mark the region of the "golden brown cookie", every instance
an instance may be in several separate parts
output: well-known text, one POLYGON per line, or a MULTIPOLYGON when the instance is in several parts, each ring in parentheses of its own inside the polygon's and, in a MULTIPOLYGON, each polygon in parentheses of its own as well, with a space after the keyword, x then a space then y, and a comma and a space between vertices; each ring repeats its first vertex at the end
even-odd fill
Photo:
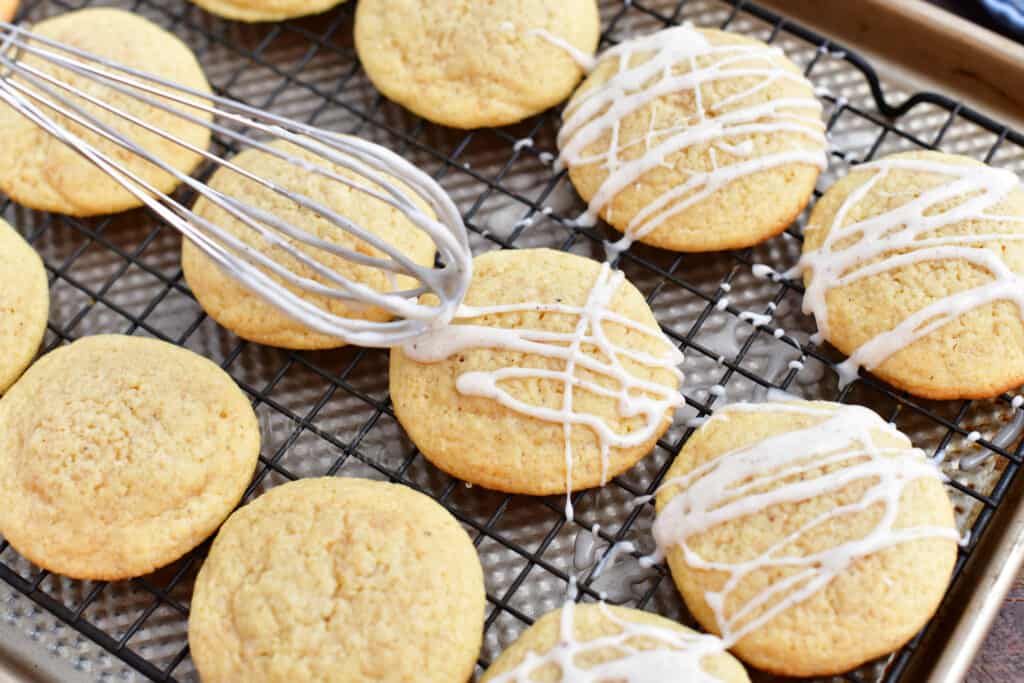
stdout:
MULTIPOLYGON (((222 325, 249 341, 293 349, 320 349, 342 347, 345 342, 306 327, 234 280, 188 240, 183 241, 182 261, 185 278, 205 311, 222 325)), ((282 187, 322 204, 384 240, 421 265, 432 265, 436 248, 430 237, 395 207, 334 181, 308 172, 293 164, 256 149, 247 149, 232 160, 234 164, 282 187)), ((387 258, 380 250, 362 241, 315 212, 301 206, 227 168, 220 168, 208 182, 211 188, 267 212, 322 239, 366 255, 387 258)), ((281 248, 271 245, 252 229, 203 197, 193 207, 197 214, 279 262, 298 275, 332 287, 332 282, 306 265, 301 265, 281 248)), ((395 276, 394 281, 382 270, 357 263, 304 245, 302 249, 336 273, 382 292, 411 287, 414 281, 407 276, 395 276)), ((346 301, 302 293, 307 300, 334 314, 371 321, 388 321, 392 314, 378 307, 358 307, 346 301)), ((381 188, 341 166, 331 164, 307 151, 280 141, 273 145, 312 163, 328 165, 332 171, 376 190, 381 188)), ((425 212, 432 211, 418 196, 415 200, 425 212)), ((408 196, 417 197, 406 187, 408 196)), ((401 181, 390 179, 403 188, 401 181)))
MULTIPOLYGON (((27 207, 78 216, 112 213, 142 206, 141 202, 89 161, 4 104, 0 106, 0 188, 13 199, 27 207)), ((34 25, 32 29, 36 34, 206 93, 211 91, 201 68, 191 50, 181 40, 135 13, 109 8, 94 8, 65 13, 34 25)), ((206 127, 190 123, 76 73, 55 67, 37 56, 25 55, 19 61, 50 74, 129 114, 203 149, 209 144, 210 132, 206 127)), ((201 162, 201 156, 80 99, 75 101, 105 124, 116 129, 176 169, 189 173, 201 162)), ((61 124, 161 191, 170 193, 178 184, 176 179, 102 137, 55 115, 61 124)), ((202 112, 191 112, 195 117, 210 118, 202 112)))
POLYGON ((966 157, 924 151, 898 154, 858 167, 828 190, 815 206, 806 230, 802 262, 806 291, 803 308, 815 316, 821 336, 851 358, 839 368, 845 380, 853 379, 859 366, 901 389, 931 399, 986 398, 1024 384, 1024 191, 1014 173, 989 167, 966 157))
POLYGON ((275 683, 344 681, 348 683, 461 683, 470 677, 481 647, 485 600, 482 570, 474 546, 458 522, 434 500, 400 485, 357 479, 321 478, 300 480, 273 489, 232 515, 219 533, 197 578, 189 622, 189 641, 193 658, 204 683, 275 683))
POLYGON ((346 0, 192 0, 195 4, 212 13, 231 19, 248 22, 257 22, 280 21, 292 18, 320 13, 342 4, 346 0))
POLYGON ((657 495, 658 514, 653 531, 689 610, 706 629, 721 636, 732 652, 754 667, 784 676, 811 676, 839 674, 900 647, 919 631, 935 611, 945 591, 956 558, 958 537, 951 505, 938 470, 906 437, 867 408, 822 402, 793 402, 728 405, 700 428, 684 446, 657 495))
POLYGON ((0 0, 0 21, 4 21, 11 22, 17 13, 20 4, 20 0, 0 0))
POLYGON ((808 204, 825 159, 826 144, 820 106, 811 85, 781 51, 750 38, 716 30, 679 26, 623 42, 602 54, 594 70, 576 92, 565 111, 558 140, 562 160, 576 189, 589 205, 583 222, 602 218, 628 238, 667 249, 690 252, 710 251, 750 246, 782 232, 808 204))
POLYGON ((742 664, 725 652, 717 638, 700 634, 670 620, 648 612, 603 604, 570 604, 546 614, 528 629, 494 661, 483 677, 480 683, 569 683, 575 681, 612 681, 627 680, 650 681, 718 681, 722 683, 750 683, 742 664))
POLYGON ((452 325, 391 353, 390 389, 396 415, 416 445, 431 462, 454 476, 486 487, 511 492, 544 495, 598 486, 623 472, 647 454, 668 427, 679 396, 681 356, 661 332, 642 294, 618 272, 590 259, 562 252, 539 249, 491 252, 475 258, 472 282, 465 299, 465 315, 452 325))
POLYGON ((596 0, 505 0, 501 2, 478 2, 474 0, 453 0, 443 3, 426 0, 360 0, 356 10, 355 41, 360 60, 373 84, 386 96, 432 122, 457 128, 493 127, 514 123, 554 106, 567 98, 584 73, 572 54, 575 50, 586 56, 593 55, 599 40, 600 22, 596 0))
POLYGON ((181 557, 211 534, 234 508, 250 481, 259 451, 259 426, 248 400, 225 372, 211 362, 187 350, 166 343, 144 338, 113 335, 87 337, 51 352, 34 364, 0 401, 0 532, 20 554, 50 571, 80 579, 115 580, 144 575, 181 557))
POLYGON ((49 295, 47 275, 42 261, 33 248, 7 223, 0 219, 0 395, 21 375, 33 359, 44 337, 49 310, 49 295))

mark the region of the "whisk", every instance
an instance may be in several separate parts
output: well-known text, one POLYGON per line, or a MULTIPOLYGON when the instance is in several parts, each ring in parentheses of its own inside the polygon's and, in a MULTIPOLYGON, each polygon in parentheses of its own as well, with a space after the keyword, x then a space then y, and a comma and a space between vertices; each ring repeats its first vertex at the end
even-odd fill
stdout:
POLYGON ((0 22, 0 100, 90 161, 187 238, 242 285, 313 330, 359 346, 387 347, 401 344, 427 330, 448 323, 464 296, 471 276, 471 257, 466 230, 455 204, 435 180, 403 158, 379 145, 315 128, 219 96, 201 92, 41 36, 21 26, 0 22), (422 266, 371 231, 311 198, 282 187, 186 141, 22 60, 28 54, 193 124, 207 127, 230 143, 260 150, 299 168, 303 173, 318 174, 395 208, 429 236, 437 250, 436 266, 422 266), (140 146, 125 133, 96 118, 87 104, 195 153, 216 166, 225 167, 311 211, 381 253, 361 253, 319 237, 239 198, 223 193, 177 169, 140 146), (226 212, 271 245, 283 249, 295 263, 318 276, 319 281, 297 273, 181 204, 62 124, 60 116, 157 167, 226 212), (316 254, 337 256, 384 272, 394 289, 382 292, 343 276, 317 259, 316 254), (395 318, 384 323, 341 316, 313 303, 304 294, 384 309, 395 318), (315 162, 290 154, 287 146, 272 144, 280 139, 314 155, 315 162), (411 276, 416 285, 399 288, 395 276, 411 276), (433 209, 436 219, 417 205, 417 198, 433 209), (355 178, 338 173, 332 166, 349 171, 355 178))

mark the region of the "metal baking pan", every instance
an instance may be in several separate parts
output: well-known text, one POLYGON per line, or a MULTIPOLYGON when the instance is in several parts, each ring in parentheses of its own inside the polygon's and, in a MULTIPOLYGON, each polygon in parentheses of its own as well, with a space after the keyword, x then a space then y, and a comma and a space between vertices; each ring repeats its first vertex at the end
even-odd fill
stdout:
MULTIPOLYGON (((475 540, 485 571, 489 604, 481 670, 532 621, 563 602, 570 574, 579 578, 582 600, 609 599, 691 621, 664 569, 644 569, 629 554, 594 572, 613 541, 628 540, 649 551, 651 506, 635 508, 632 501, 653 489, 690 431, 687 419, 711 412, 725 400, 759 399, 772 387, 807 397, 863 403, 894 422, 927 452, 943 455, 965 542, 944 607, 921 635, 903 650, 839 679, 862 681, 957 681, 963 676, 1024 555, 1018 470, 1023 417, 1007 395, 991 401, 929 402, 903 394, 868 376, 840 391, 833 367, 839 355, 808 340, 814 324, 800 312, 799 288, 754 276, 756 262, 784 271, 799 256, 802 219, 782 235, 748 250, 683 256, 637 245, 621 261, 626 274, 645 293, 666 332, 686 348, 686 408, 649 457, 605 488, 575 494, 576 520, 566 524, 560 499, 511 496, 464 485, 429 465, 401 432, 387 400, 387 352, 351 348, 319 353, 294 353, 243 342, 207 319, 181 279, 178 235, 143 211, 85 220, 32 212, 3 201, 0 213, 39 249, 50 273, 52 308, 45 349, 88 334, 116 332, 152 336, 184 345, 222 364, 251 397, 261 423, 264 445, 252 495, 296 477, 330 474, 401 481, 438 499, 462 522, 475 540), (767 329, 756 329, 738 315, 745 310, 772 315, 767 329), (982 463, 967 471, 955 467, 964 456, 982 463)), ((1024 172, 1024 137, 1011 117, 1023 110, 1020 46, 978 34, 912 0, 816 3, 809 0, 771 0, 772 8, 741 0, 601 0, 604 46, 681 21, 726 28, 773 42, 804 68, 823 96, 834 150, 818 187, 823 190, 855 163, 896 151, 937 147, 1024 172), (905 49, 943 39, 943 50, 905 49)), ((250 104, 387 145, 437 177, 464 212, 474 250, 546 246, 602 258, 607 229, 581 230, 569 222, 584 208, 566 178, 549 165, 560 113, 552 110, 511 128, 463 132, 428 124, 378 95, 360 68, 352 43, 353 0, 324 15, 279 24, 249 26, 215 19, 184 0, 125 0, 101 3, 133 9, 177 34, 196 51, 217 91, 250 104)), ((0 542, 0 681, 107 680, 198 681, 187 647, 187 615, 193 580, 207 547, 150 576, 116 584, 73 581, 41 571, 0 542)), ((99 1, 25 0, 21 17, 32 21, 99 1)))

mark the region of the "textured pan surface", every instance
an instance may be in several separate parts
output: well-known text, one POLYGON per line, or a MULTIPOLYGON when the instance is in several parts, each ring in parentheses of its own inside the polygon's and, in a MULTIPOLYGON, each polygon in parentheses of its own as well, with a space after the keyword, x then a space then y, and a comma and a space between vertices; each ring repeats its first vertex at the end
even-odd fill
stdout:
MULTIPOLYGON (((241 342, 205 316, 181 279, 178 235, 142 211, 85 221, 29 212, 4 202, 1 213, 41 251, 51 276, 52 313, 46 348, 86 334, 122 332, 173 340, 223 364, 250 395, 262 423, 264 445, 254 493, 296 477, 333 474, 403 481, 439 499, 463 522, 476 541, 487 577, 489 612, 481 665, 486 665, 535 618, 563 602, 569 573, 579 575, 585 601, 599 596, 689 621, 670 579, 659 569, 644 570, 628 555, 594 578, 591 570, 611 540, 627 539, 650 550, 651 506, 634 509, 633 499, 651 490, 689 432, 686 421, 728 401, 761 398, 771 385, 802 396, 860 402, 892 420, 926 451, 945 455, 969 555, 1016 471, 1018 437, 970 473, 952 467, 960 456, 988 447, 1013 416, 1008 397, 977 402, 924 402, 897 394, 874 379, 861 380, 841 393, 830 365, 836 352, 806 345, 814 324, 800 312, 800 291, 753 275, 751 264, 763 263, 781 271, 796 262, 800 249, 800 224, 760 246, 739 252, 680 256, 644 247, 635 247, 622 263, 627 274, 648 297, 659 320, 687 352, 685 392, 689 404, 651 455, 606 488, 577 494, 577 522, 565 525, 561 500, 512 497, 464 485, 433 468, 415 451, 392 416, 387 394, 387 353, 355 349, 300 355, 241 342), (775 303, 767 333, 739 320, 740 311, 765 312, 775 303), (708 395, 715 384, 725 385, 725 396, 708 395), (777 327, 787 332, 781 341, 771 334, 777 327), (593 524, 601 524, 598 540, 590 535, 593 524), (981 442, 966 439, 975 430, 981 442)), ((387 145, 437 176, 465 213, 475 250, 546 245, 603 259, 600 239, 614 234, 605 227, 584 235, 565 224, 584 208, 564 175, 554 174, 543 153, 553 153, 558 114, 551 111, 512 128, 463 133, 430 125, 380 97, 359 67, 352 44, 352 2, 324 15, 279 25, 246 26, 218 20, 182 0, 127 0, 110 4, 133 9, 173 31, 194 48, 217 90, 247 103, 387 145)), ((882 117, 869 74, 854 56, 824 48, 810 36, 750 5, 712 0, 601 0, 605 45, 679 21, 727 28, 771 41, 785 50, 821 88, 835 151, 818 187, 823 190, 857 160, 933 145, 1024 172, 1024 149, 1018 136, 984 128, 942 99, 921 102, 893 120, 882 117)), ((0 549, 0 617, 97 680, 198 680, 187 651, 187 612, 193 579, 206 547, 163 571, 134 581, 110 584, 71 581, 39 571, 4 544, 0 549)), ((913 653, 908 649, 848 680, 896 680, 913 653)), ((25 9, 31 21, 93 3, 28 0, 25 9)), ((899 104, 908 95, 883 82, 886 101, 899 104)))

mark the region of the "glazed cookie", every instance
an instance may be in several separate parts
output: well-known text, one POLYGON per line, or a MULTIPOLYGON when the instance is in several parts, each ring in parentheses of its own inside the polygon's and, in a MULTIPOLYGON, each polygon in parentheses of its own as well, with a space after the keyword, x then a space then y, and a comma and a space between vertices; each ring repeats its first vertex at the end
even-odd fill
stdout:
MULTIPOLYGON (((189 241, 183 241, 182 262, 185 278, 205 311, 220 324, 250 341, 292 349, 322 349, 343 346, 344 342, 304 326, 245 287, 230 276, 189 241)), ((386 241, 420 265, 432 265, 436 248, 429 235, 393 206, 327 178, 301 170, 299 166, 258 150, 247 149, 232 160, 237 166, 324 205, 386 241)), ((384 257, 381 251, 350 234, 310 209, 301 206, 227 168, 220 168, 209 181, 210 187, 270 213, 325 240, 367 255, 384 257)), ((194 206, 194 212, 289 268, 293 273, 327 285, 334 284, 263 238, 259 234, 203 197, 194 206)), ((381 292, 410 287, 414 280, 406 276, 389 277, 387 272, 303 245, 302 249, 335 272, 381 292)), ((305 298, 333 314, 374 321, 387 321, 392 317, 387 311, 374 307, 355 307, 349 302, 303 293, 305 298)), ((312 163, 328 165, 323 159, 286 142, 278 142, 273 145, 312 163)), ((330 170, 374 189, 381 189, 355 173, 336 165, 330 165, 330 170)), ((398 180, 390 179, 411 197, 416 195, 398 180)), ((418 197, 415 202, 428 214, 432 210, 418 197)))
POLYGON ((379 682, 460 683, 470 678, 481 647, 485 605, 483 574, 474 546, 458 522, 434 500, 400 485, 357 479, 321 478, 300 480, 277 487, 232 515, 219 533, 196 581, 189 623, 189 645, 204 683, 379 682))
POLYGON ((355 41, 360 60, 373 84, 386 96, 434 123, 465 129, 512 124, 566 100, 582 76, 583 70, 576 59, 588 60, 598 45, 600 21, 596 0, 506 0, 498 3, 461 0, 439 3, 429 0, 361 0, 356 9, 355 41))
MULTIPOLYGON (((80 216, 111 213, 142 206, 141 202, 90 162, 6 105, 0 105, 0 188, 14 200, 30 208, 80 216)), ((33 25, 32 31, 39 35, 207 93, 210 88, 192 51, 180 40, 144 18, 129 12, 106 7, 69 12, 33 25)), ((19 61, 52 75, 201 149, 209 144, 210 132, 206 127, 190 123, 83 76, 58 68, 36 56, 26 54, 19 61)), ((200 156, 97 107, 80 101, 97 119, 131 137, 137 143, 178 170, 189 173, 202 161, 200 156)), ((161 191, 170 193, 178 184, 175 178, 95 133, 54 116, 76 134, 161 191)), ((193 112, 195 116, 208 118, 203 112, 193 112)))
POLYGON ((49 309, 49 296, 47 275, 43 264, 37 253, 11 226, 0 220, 0 395, 21 375, 33 359, 44 337, 49 309))
POLYGON ((622 473, 647 454, 668 427, 679 401, 681 354, 661 332, 641 293, 608 265, 568 253, 540 249, 490 252, 477 258, 461 319, 402 348, 391 350, 390 389, 396 415, 416 445, 431 462, 454 476, 486 487, 509 492, 544 495, 597 486, 622 473))
POLYGON ((562 608, 546 614, 522 634, 517 641, 497 658, 479 683, 569 683, 579 681, 686 681, 694 683, 750 683, 742 665, 726 652, 718 638, 697 633, 670 620, 648 612, 603 604, 568 604, 562 608))
POLYGON ((567 108, 558 138, 561 161, 588 207, 581 219, 585 225, 601 217, 624 235, 621 248, 636 240, 675 251, 698 252, 747 247, 784 231, 808 204, 821 168, 826 166, 826 144, 820 106, 809 83, 779 49, 733 33, 679 26, 621 43, 602 54, 595 69, 574 95, 567 108))
POLYGON ((292 18, 320 13, 342 4, 346 0, 192 0, 195 4, 212 13, 226 18, 248 22, 280 21, 292 18))
POLYGON ((910 152, 859 166, 837 183, 817 203, 805 231, 804 254, 800 263, 806 286, 804 310, 815 316, 820 336, 850 357, 839 367, 843 382, 854 379, 860 366, 901 389, 929 399, 986 398, 1024 384, 1024 190, 1013 172, 993 168, 968 158, 934 152, 910 152))
POLYGON ((729 650, 754 667, 785 676, 837 675, 902 646, 922 628, 940 603, 956 560, 958 537, 951 504, 938 469, 897 430, 865 407, 828 403, 795 401, 729 405, 715 413, 683 447, 658 493, 654 533, 660 552, 666 553, 672 575, 690 611, 706 629, 721 636, 729 650))
POLYGON ((211 362, 185 349, 151 339, 115 335, 87 337, 51 352, 35 363, 0 401, 0 532, 21 555, 51 571, 79 579, 118 580, 145 574, 174 561, 199 544, 220 525, 240 499, 253 474, 259 450, 259 427, 250 403, 226 373, 211 362))

